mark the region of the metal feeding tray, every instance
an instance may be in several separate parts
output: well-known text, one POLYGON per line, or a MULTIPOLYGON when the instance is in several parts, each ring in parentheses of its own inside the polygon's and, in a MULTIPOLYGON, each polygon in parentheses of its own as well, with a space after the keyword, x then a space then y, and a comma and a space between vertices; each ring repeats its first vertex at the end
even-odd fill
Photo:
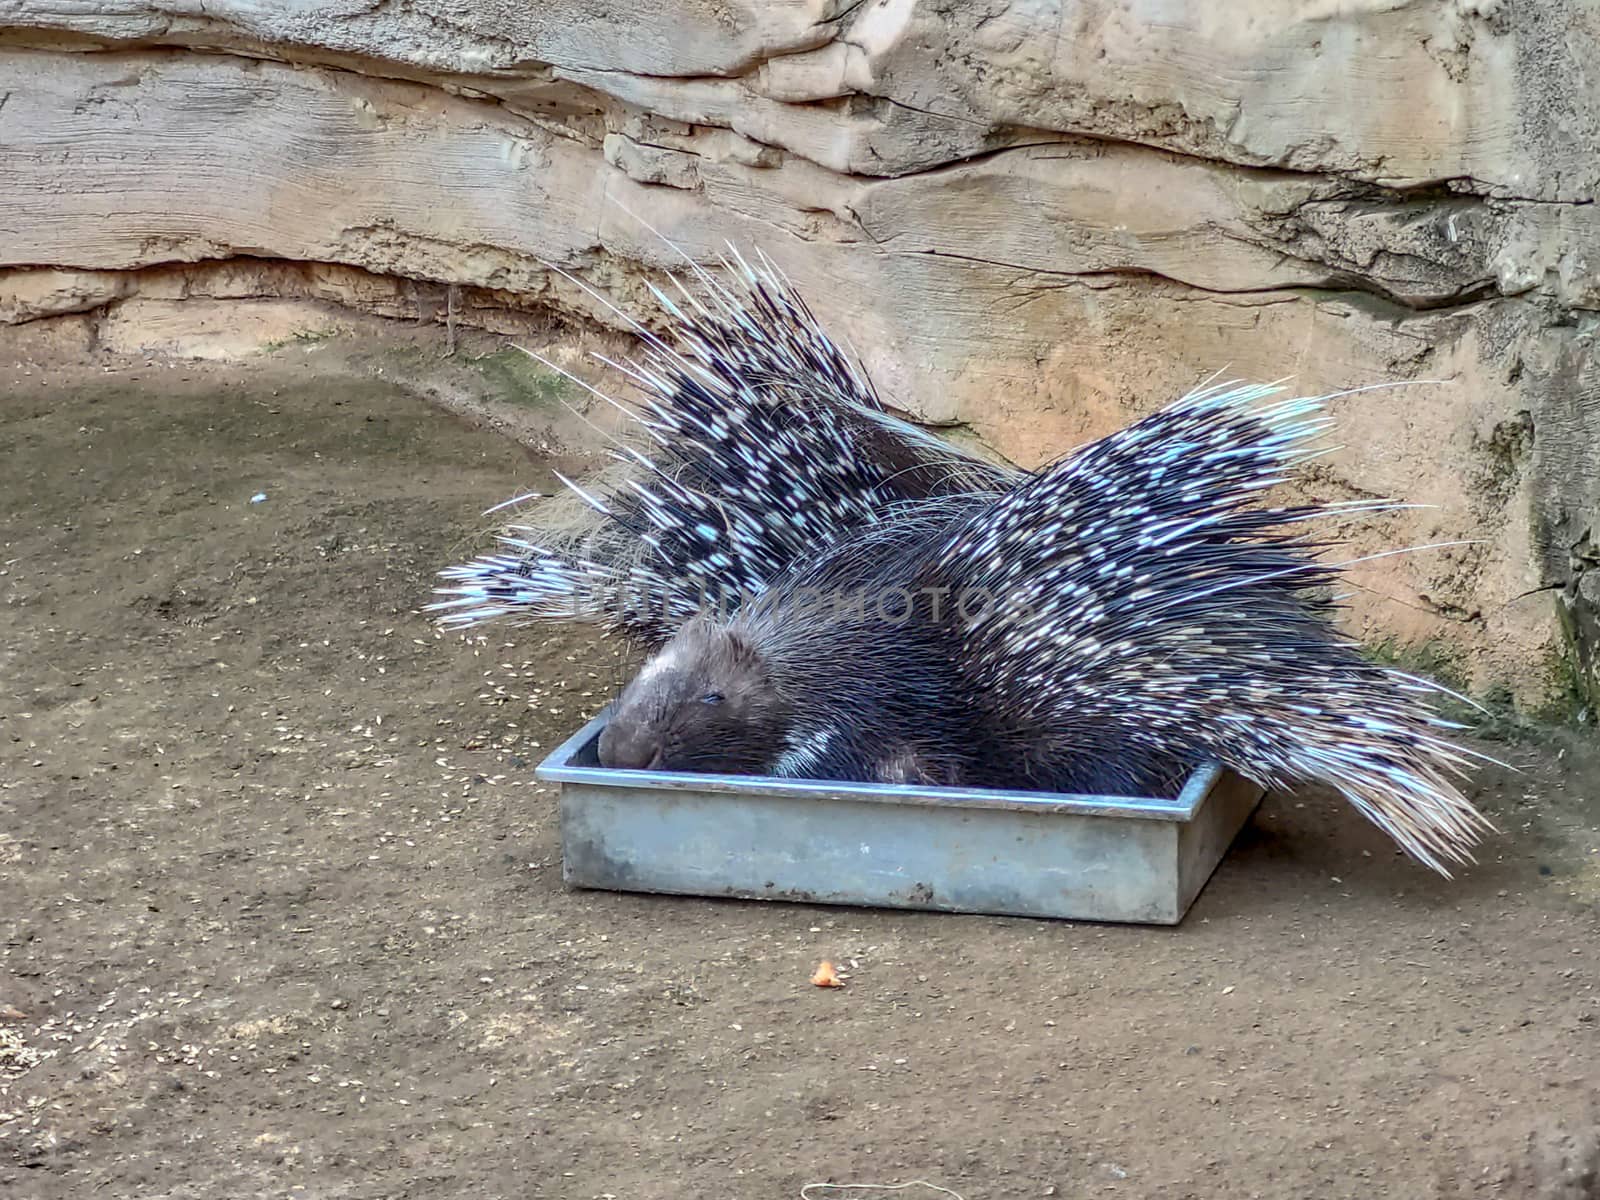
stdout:
POLYGON ((788 780, 772 778, 605 769, 598 762, 597 745, 609 708, 557 748, 535 771, 539 780, 559 784, 563 877, 569 886, 606 890, 1168 925, 1178 923, 1260 801, 1261 788, 1215 765, 1197 769, 1176 798, 1117 797, 788 780))

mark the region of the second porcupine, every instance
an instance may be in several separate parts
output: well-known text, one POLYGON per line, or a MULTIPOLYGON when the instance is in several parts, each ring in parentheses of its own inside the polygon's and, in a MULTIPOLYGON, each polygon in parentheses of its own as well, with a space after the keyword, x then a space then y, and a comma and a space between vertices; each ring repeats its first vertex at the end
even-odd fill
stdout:
POLYGON ((1387 501, 1279 509, 1253 506, 1254 498, 1312 452, 1305 443, 1325 426, 1317 399, 1274 400, 1275 387, 1203 389, 1025 481, 994 504, 949 497, 834 545, 726 619, 709 613, 687 624, 626 688, 601 738, 600 761, 610 767, 758 774, 811 779, 1144 794, 1170 787, 1199 762, 1213 758, 1270 788, 1314 780, 1334 787, 1419 861, 1446 876, 1490 826, 1451 782, 1471 756, 1442 737, 1451 728, 1421 698, 1436 686, 1367 662, 1328 620, 1331 605, 1316 593, 1337 578, 1337 566, 1318 562, 1295 527, 1320 515, 1382 510, 1387 501))
POLYGON ((611 479, 568 486, 566 497, 521 497, 538 502, 500 535, 502 550, 447 569, 441 600, 431 606, 446 627, 470 629, 488 622, 570 621, 601 625, 650 650, 658 647, 709 598, 759 594, 769 579, 852 530, 893 519, 899 505, 937 497, 992 500, 1023 476, 1014 468, 985 461, 895 417, 883 407, 867 375, 829 338, 792 285, 763 257, 753 266, 735 251, 721 281, 688 259, 701 286, 698 295, 676 282, 677 298, 652 288, 669 321, 670 338, 658 337, 578 279, 558 272, 633 325, 645 350, 642 361, 619 366, 643 392, 642 403, 627 405, 573 380, 625 414, 641 446, 619 444, 611 479))

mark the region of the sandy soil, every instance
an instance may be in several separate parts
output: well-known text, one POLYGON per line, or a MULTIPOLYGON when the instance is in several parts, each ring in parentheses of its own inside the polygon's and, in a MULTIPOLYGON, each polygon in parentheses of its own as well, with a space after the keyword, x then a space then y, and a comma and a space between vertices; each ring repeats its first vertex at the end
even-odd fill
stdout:
MULTIPOLYGON (((1600 995, 1595 991, 1600 754, 1556 733, 1492 745, 1524 772, 1486 771, 1475 793, 1504 829, 1478 868, 1449 884, 1409 864, 1356 816, 1322 795, 1270 799, 1179 929, 1130 928, 568 892, 561 884, 554 797, 531 781, 531 765, 621 680, 616 651, 587 638, 522 632, 469 642, 436 634, 418 613, 436 569, 467 550, 483 507, 544 480, 542 463, 515 443, 379 379, 328 379, 291 351, 235 367, 147 365, 126 371, 9 368, 0 382, 0 1194, 8 1197, 793 1199, 808 1182, 935 1183, 969 1200, 1039 1197, 1598 1196, 1594 1091, 1600 1075, 1600 995), (807 985, 821 958, 848 966, 845 990, 807 985)), ((862 1200, 879 1192, 809 1190, 807 1196, 862 1200)))

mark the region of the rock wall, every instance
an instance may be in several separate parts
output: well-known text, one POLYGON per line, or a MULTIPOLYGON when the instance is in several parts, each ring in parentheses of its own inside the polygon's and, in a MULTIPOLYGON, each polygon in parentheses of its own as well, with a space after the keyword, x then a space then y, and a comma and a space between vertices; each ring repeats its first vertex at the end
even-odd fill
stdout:
POLYGON ((1595 527, 1600 511, 1600 382, 1590 349, 1600 303, 1600 10, 1576 0, 1252 0, 1211 4, 1142 0, 972 3, 652 0, 124 3, 10 0, 0 8, 0 320, 15 322, 127 303, 156 279, 169 296, 176 276, 206 295, 279 294, 287 278, 351 304, 398 312, 447 284, 466 295, 465 320, 549 304, 604 321, 611 317, 542 266, 552 261, 643 304, 639 280, 684 252, 708 262, 728 240, 769 253, 863 359, 888 401, 934 424, 965 427, 1011 458, 1033 465, 1150 410, 1212 373, 1292 379, 1302 391, 1404 383, 1336 401, 1341 446, 1304 485, 1323 497, 1396 495, 1425 506, 1352 532, 1355 553, 1414 543, 1471 542, 1358 566, 1351 627, 1487 692, 1508 690, 1532 706, 1600 690, 1595 527))

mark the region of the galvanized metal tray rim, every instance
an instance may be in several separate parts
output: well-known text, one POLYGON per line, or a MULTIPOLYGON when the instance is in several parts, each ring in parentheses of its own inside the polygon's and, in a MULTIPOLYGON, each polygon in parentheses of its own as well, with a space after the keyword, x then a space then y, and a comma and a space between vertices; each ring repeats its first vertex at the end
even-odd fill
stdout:
POLYGON ((678 772, 619 770, 577 764, 574 760, 601 731, 612 710, 610 705, 554 750, 534 770, 539 781, 657 790, 730 793, 753 797, 840 799, 860 802, 1119 817, 1184 822, 1191 820, 1220 776, 1221 766, 1212 762, 1197 768, 1176 798, 1133 797, 876 784, 678 772))

